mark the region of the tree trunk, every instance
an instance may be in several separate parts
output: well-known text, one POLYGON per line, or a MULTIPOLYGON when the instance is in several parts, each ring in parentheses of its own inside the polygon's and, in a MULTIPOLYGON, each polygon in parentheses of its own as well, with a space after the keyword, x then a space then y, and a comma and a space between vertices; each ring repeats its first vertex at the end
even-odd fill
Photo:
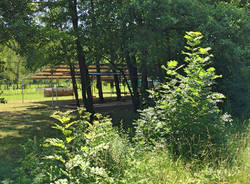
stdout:
POLYGON ((69 0, 69 7, 71 12, 71 16, 76 38, 76 44, 77 54, 80 70, 81 81, 82 87, 82 95, 84 106, 85 106, 87 111, 92 113, 94 112, 93 105, 93 99, 91 90, 90 79, 88 73, 88 69, 86 63, 85 57, 82 46, 80 42, 79 34, 78 19, 77 4, 77 0, 69 0))
MULTIPOLYGON (((99 97, 100 104, 101 103, 105 102, 104 101, 103 93, 102 86, 101 76, 99 75, 97 75, 97 86, 99 97)), ((100 63, 98 58, 97 57, 96 64, 97 73, 100 73, 101 72, 100 67, 100 63)))
POLYGON ((135 113, 139 108, 140 106, 140 99, 138 89, 138 77, 136 63, 136 59, 135 55, 130 56, 128 52, 126 54, 126 60, 128 69, 131 82, 133 91, 132 100, 135 113))
MULTIPOLYGON (((118 75, 115 74, 114 77, 115 86, 116 90, 116 94, 117 98, 116 96, 117 101, 120 101, 121 99, 121 92, 119 84, 119 80, 118 75)), ((111 61, 112 65, 114 65, 115 57, 115 56, 112 52, 111 55, 111 61)), ((114 69, 113 67, 112 72, 115 73, 116 71, 115 67, 114 69)), ((123 71, 122 73, 124 74, 123 71)))
MULTIPOLYGON (((121 92, 119 84, 119 79, 117 74, 115 74, 114 77, 114 79, 116 91, 117 99, 116 97, 117 101, 119 101, 121 100, 121 92)), ((114 73, 117 71, 113 70, 114 73)))
POLYGON ((142 97, 145 99, 147 99, 149 94, 148 95, 147 89, 148 91, 148 84, 147 75, 148 77, 147 71, 147 67, 145 61, 146 60, 142 61, 142 74, 141 72, 142 84, 141 89, 142 97))
POLYGON ((71 63, 68 65, 70 66, 70 70, 72 81, 73 88, 75 96, 76 102, 76 106, 79 107, 80 107, 80 103, 78 93, 76 80, 75 75, 75 68, 73 64, 71 63))
POLYGON ((17 64, 16 77, 16 89, 19 89, 19 83, 20 69, 20 64, 21 60, 19 59, 17 64))
MULTIPOLYGON (((97 75, 97 83, 96 85, 98 86, 96 86, 98 90, 99 100, 100 103, 103 103, 104 101, 102 86, 101 77, 100 75, 97 75)), ((94 4, 93 0, 91 0, 90 3, 91 7, 90 10, 90 14, 92 18, 92 22, 93 30, 96 30, 96 20, 94 12, 94 4)), ((100 69, 100 60, 99 62, 100 57, 95 57, 96 61, 97 72, 99 73, 101 72, 100 69)), ((95 36, 99 36, 97 35, 95 34, 95 36)))

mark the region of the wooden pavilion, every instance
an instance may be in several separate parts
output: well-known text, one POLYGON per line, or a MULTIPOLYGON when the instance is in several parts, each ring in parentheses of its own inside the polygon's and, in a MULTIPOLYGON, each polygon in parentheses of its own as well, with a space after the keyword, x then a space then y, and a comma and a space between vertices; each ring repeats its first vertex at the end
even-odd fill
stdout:
MULTIPOLYGON (((44 70, 29 75, 22 79, 22 90, 23 88, 23 80, 28 79, 32 80, 39 79, 44 79, 51 80, 52 98, 52 105, 53 103, 53 97, 54 95, 53 90, 53 86, 52 81, 55 79, 71 79, 72 75, 71 70, 69 65, 57 65, 57 66, 45 68, 44 70)), ((111 69, 110 68, 109 66, 105 65, 100 65, 99 70, 96 65, 89 65, 88 68, 89 75, 91 76, 91 80, 95 80, 99 75, 102 81, 113 81, 115 75, 118 76, 126 77, 128 74, 128 70, 127 68, 123 68, 122 70, 118 72, 111 69)), ((79 65, 75 65, 73 66, 74 70, 74 75, 76 79, 80 79, 80 70, 79 65)), ((24 103, 24 98, 23 89, 22 92, 22 100, 24 103)), ((58 95, 58 91, 56 91, 56 95, 58 95)), ((71 94, 70 91, 69 94, 71 94)))
MULTIPOLYGON (((70 67, 67 65, 56 65, 58 66, 47 68, 43 69, 45 70, 40 71, 29 77, 29 79, 69 79, 71 78, 70 67)), ((97 69, 96 65, 89 65, 88 68, 89 75, 94 77, 99 76, 101 76, 102 79, 107 80, 112 80, 113 76, 116 75, 124 75, 120 72, 112 72, 109 66, 105 65, 101 65, 100 68, 100 72, 97 71, 97 69)), ((80 78, 80 69, 78 65, 74 65, 75 75, 76 78, 80 78)), ((123 68, 124 74, 128 76, 128 72, 127 68, 123 68)))

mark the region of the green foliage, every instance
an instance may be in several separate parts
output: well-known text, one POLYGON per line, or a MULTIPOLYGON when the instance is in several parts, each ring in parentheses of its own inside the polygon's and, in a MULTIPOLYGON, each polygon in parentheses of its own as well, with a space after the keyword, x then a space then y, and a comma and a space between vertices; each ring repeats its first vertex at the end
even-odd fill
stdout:
MULTIPOLYGON (((31 5, 33 1, 31 0, 2 0, 0 3, 0 27, 1 25, 0 34, 0 44, 4 44, 10 40, 15 40, 21 46, 20 48, 23 48, 24 44, 28 42, 32 42, 32 37, 31 39, 34 29, 34 21, 32 17, 33 13, 32 5, 31 5)), ((19 53, 23 53, 23 49, 19 49, 18 51, 19 53)))
POLYGON ((213 53, 215 62, 213 64, 219 74, 223 74, 223 79, 217 80, 216 90, 221 92, 227 96, 225 109, 230 111, 231 114, 238 117, 245 116, 249 119, 250 103, 250 95, 249 91, 250 87, 249 80, 249 46, 250 38, 249 34, 250 18, 247 9, 239 8, 232 3, 219 2, 215 5, 208 6, 208 13, 209 17, 207 21, 199 27, 199 30, 204 33, 204 45, 209 45, 213 47, 213 53))
POLYGON ((15 84, 17 89, 20 87, 18 83, 20 83, 20 81, 26 74, 27 76, 27 71, 25 67, 24 68, 25 59, 18 54, 18 44, 14 41, 13 40, 6 42, 6 44, 8 46, 0 46, 0 60, 5 64, 1 65, 4 67, 4 71, 3 69, 2 72, 0 68, 0 83, 3 84, 5 84, 4 83, 9 85, 11 84, 15 84))
POLYGON ((10 40, 19 44, 17 51, 26 57, 26 65, 34 70, 46 65, 76 61, 76 51, 75 40, 78 35, 85 54, 87 64, 103 63, 112 62, 112 69, 126 66, 125 57, 127 53, 135 56, 133 65, 137 68, 139 72, 145 71, 150 78, 161 80, 164 72, 160 67, 166 60, 177 59, 182 61, 181 50, 184 44, 183 34, 187 30, 196 30, 204 33, 204 45, 211 45, 216 62, 213 64, 219 73, 223 75, 224 79, 218 79, 214 88, 228 97, 224 109, 230 110, 231 114, 239 117, 244 115, 249 116, 250 105, 249 84, 249 33, 249 2, 245 0, 161 0, 154 1, 150 0, 139 0, 107 1, 103 0, 93 1, 75 1, 80 12, 77 17, 79 24, 77 31, 73 31, 71 20, 71 11, 67 3, 74 1, 59 0, 47 2, 42 0, 35 3, 31 0, 1 0, 0 5, 0 44, 5 44, 10 40))
MULTIPOLYGON (((126 66, 126 54, 135 56, 133 65, 141 72, 143 67, 148 68, 147 75, 153 78, 163 79, 162 71, 168 74, 167 82, 161 85, 158 90, 151 93, 155 100, 155 106, 144 110, 141 114, 141 119, 137 121, 137 135, 143 146, 147 143, 155 145, 161 140, 167 148, 162 149, 147 147, 132 147, 127 143, 127 139, 122 139, 112 127, 111 120, 96 114, 92 125, 89 114, 81 111, 75 112, 58 113, 53 116, 59 121, 52 126, 60 132, 62 136, 46 139, 43 144, 39 144, 36 140, 30 141, 25 148, 26 156, 21 163, 22 167, 16 170, 16 183, 185 183, 247 183, 250 179, 245 173, 250 169, 246 166, 242 169, 237 165, 232 169, 227 165, 221 164, 221 168, 211 168, 209 164, 205 166, 191 169, 180 160, 175 161, 169 156, 168 151, 182 156, 206 159, 211 162, 215 155, 222 160, 229 155, 233 161, 236 153, 247 161, 249 150, 240 153, 238 143, 234 138, 227 139, 228 132, 233 133, 225 129, 231 120, 229 115, 223 113, 217 106, 225 96, 219 93, 213 93, 212 89, 223 92, 227 97, 225 109, 238 116, 249 116, 250 105, 249 84, 250 73, 249 58, 249 2, 245 0, 154 0, 92 1, 76 1, 79 12, 76 18, 80 27, 73 31, 71 22, 72 18, 72 13, 68 6, 73 0, 42 1, 22 0, 0 0, 0 44, 18 43, 14 55, 10 51, 1 53, 7 54, 6 61, 16 60, 21 55, 26 55, 26 65, 34 70, 48 64, 57 64, 63 62, 74 62, 76 57, 76 50, 75 41, 78 36, 86 56, 86 64, 92 64, 104 58, 100 63, 110 61, 113 68, 126 66), (175 58, 182 59, 180 52, 184 44, 183 34, 185 30, 197 30, 203 32, 205 36, 204 45, 212 45, 213 53, 216 62, 210 63, 209 49, 197 47, 201 37, 200 33, 190 33, 186 36, 188 43, 185 61, 187 66, 178 66, 178 61, 171 61, 162 70, 159 66, 167 60, 175 58), (215 67, 218 74, 223 74, 224 78, 217 76, 213 67, 209 67, 208 63, 215 67), (223 154, 225 150, 230 150, 230 154, 223 154)), ((18 80, 17 65, 9 63, 14 72, 0 72, 3 79, 6 75, 11 81, 18 80)), ((233 129, 239 123, 235 120, 233 129)), ((0 97, 0 103, 5 101, 0 97)))
POLYGON ((78 111, 69 111, 64 113, 60 112, 55 113, 52 117, 59 121, 53 124, 53 128, 58 130, 63 135, 58 138, 48 138, 40 145, 33 141, 31 145, 24 147, 28 150, 25 157, 21 163, 22 167, 17 170, 17 179, 18 183, 68 183, 72 184, 91 183, 111 183, 122 174, 126 156, 124 152, 126 149, 125 142, 120 138, 117 132, 113 129, 110 118, 104 117, 100 114, 95 114, 93 122, 92 124, 90 120, 91 114, 80 108, 78 111))
POLYGON ((161 140, 165 142, 169 148, 175 154, 184 156, 190 158, 192 157, 202 159, 207 159, 206 157, 214 156, 224 148, 226 141, 226 123, 230 123, 231 119, 228 114, 223 114, 217 105, 224 98, 224 95, 212 91, 214 80, 221 76, 216 76, 214 67, 209 67, 211 54, 210 56, 208 52, 211 48, 202 48, 198 47, 201 41, 202 35, 198 32, 188 32, 186 36, 188 46, 186 46, 187 52, 183 52, 186 56, 185 61, 187 66, 177 66, 177 61, 169 61, 167 67, 162 67, 166 70, 167 76, 167 82, 160 85, 159 89, 151 92, 155 100, 155 106, 145 109, 140 113, 141 117, 136 121, 137 131, 137 137, 145 143, 154 144, 161 140), (184 71, 185 75, 183 75, 177 71, 181 69, 184 71))

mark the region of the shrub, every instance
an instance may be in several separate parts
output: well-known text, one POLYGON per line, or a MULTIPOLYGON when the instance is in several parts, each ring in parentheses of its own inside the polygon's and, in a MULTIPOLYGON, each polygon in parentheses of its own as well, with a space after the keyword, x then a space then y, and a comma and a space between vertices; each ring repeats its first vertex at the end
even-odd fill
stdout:
POLYGON ((98 183, 110 183, 114 182, 114 179, 120 177, 126 164, 126 141, 119 136, 117 132, 112 126, 111 119, 95 113, 93 123, 90 123, 91 114, 80 108, 78 111, 69 111, 65 113, 59 112, 55 113, 52 117, 59 121, 52 126, 63 134, 58 138, 47 138, 41 145, 31 140, 31 144, 26 146, 26 157, 21 161, 22 167, 17 170, 16 183, 52 183, 56 184, 63 183, 67 184, 98 183))
POLYGON ((217 93, 212 91, 215 79, 222 76, 215 75, 215 68, 209 67, 211 55, 208 52, 211 48, 202 48, 198 47, 201 41, 202 35, 198 32, 188 32, 186 36, 188 46, 186 46, 187 52, 183 52, 186 56, 185 58, 186 66, 179 66, 177 61, 169 61, 167 65, 162 67, 166 70, 167 78, 166 82, 161 84, 157 90, 151 91, 152 97, 155 101, 155 106, 141 111, 139 120, 135 122, 137 138, 143 143, 154 144, 159 141, 162 140, 174 154, 185 156, 188 158, 193 157, 201 159, 202 158, 214 156, 224 148, 226 141, 225 124, 231 122, 231 117, 227 114, 223 114, 217 105, 224 98, 225 98, 223 94, 217 93))

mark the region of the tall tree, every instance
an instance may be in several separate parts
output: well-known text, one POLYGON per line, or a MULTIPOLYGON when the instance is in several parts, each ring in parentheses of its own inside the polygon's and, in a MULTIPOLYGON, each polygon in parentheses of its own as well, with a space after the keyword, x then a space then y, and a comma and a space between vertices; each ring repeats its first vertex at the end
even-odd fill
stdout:
POLYGON ((65 61, 65 55, 67 56, 71 55, 69 53, 65 53, 65 46, 74 44, 76 46, 70 47, 75 50, 77 60, 80 67, 80 71, 82 90, 82 100, 88 112, 94 112, 92 95, 90 83, 90 79, 88 73, 88 69, 83 46, 82 45, 81 35, 83 31, 79 25, 79 19, 80 13, 78 13, 78 9, 82 7, 84 4, 75 0, 44 1, 43 1, 36 1, 36 10, 39 20, 38 24, 40 28, 39 33, 44 36, 38 36, 40 37, 34 45, 34 43, 29 46, 27 50, 29 51, 28 57, 28 61, 32 61, 36 57, 40 62, 36 62, 36 65, 30 64, 30 66, 34 66, 38 67, 42 65, 51 64, 55 65, 63 61, 70 64, 75 57, 74 53, 70 56, 71 58, 66 57, 68 61, 65 61), (62 46, 62 41, 64 43, 62 46), (55 52, 50 52, 53 50, 55 52))
POLYGON ((78 5, 77 0, 69 0, 69 8, 74 31, 76 39, 75 41, 76 43, 76 47, 78 60, 80 68, 81 81, 82 85, 82 95, 83 101, 86 107, 87 111, 92 112, 94 112, 93 105, 93 99, 91 89, 90 80, 87 67, 85 55, 83 51, 83 47, 82 47, 80 38, 79 27, 78 21, 79 21, 77 6, 78 5))
POLYGON ((230 111, 231 114, 238 116, 244 116, 249 117, 250 103, 250 91, 249 76, 250 66, 249 62, 250 52, 249 48, 250 38, 249 34, 250 26, 250 19, 248 11, 246 8, 240 8, 233 3, 220 2, 208 6, 209 21, 208 21, 200 26, 200 31, 204 33, 206 41, 206 45, 213 45, 214 65, 217 70, 218 74, 222 74, 223 78, 217 81, 216 89, 224 93, 227 97, 225 105, 225 110, 230 111))

